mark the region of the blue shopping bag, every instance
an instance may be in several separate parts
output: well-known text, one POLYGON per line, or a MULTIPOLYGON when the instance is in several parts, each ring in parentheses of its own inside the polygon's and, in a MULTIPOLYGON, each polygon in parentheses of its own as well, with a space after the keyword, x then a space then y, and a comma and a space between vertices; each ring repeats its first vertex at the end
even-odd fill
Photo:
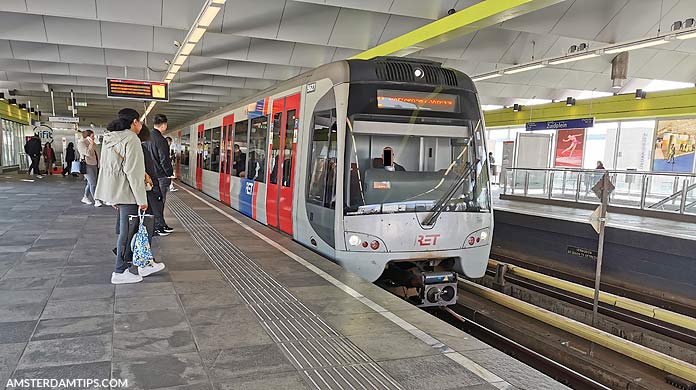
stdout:
POLYGON ((149 240, 147 228, 145 224, 145 212, 141 210, 138 211, 139 224, 138 229, 131 240, 132 261, 133 265, 140 267, 145 267, 151 265, 154 260, 149 240))

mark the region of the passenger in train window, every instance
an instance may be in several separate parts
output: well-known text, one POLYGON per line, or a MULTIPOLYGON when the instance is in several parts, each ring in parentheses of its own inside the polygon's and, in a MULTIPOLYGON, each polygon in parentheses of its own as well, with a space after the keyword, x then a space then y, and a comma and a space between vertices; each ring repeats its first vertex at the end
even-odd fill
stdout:
POLYGON ((234 144, 233 168, 236 176, 241 177, 246 177, 245 173, 246 165, 246 154, 242 152, 240 147, 238 144, 234 144))
POLYGON ((263 166, 263 161, 257 158, 256 151, 250 151, 249 156, 249 172, 251 180, 259 181, 264 173, 263 166))
POLYGON ((382 158, 382 163, 385 169, 391 171, 405 171, 404 167, 398 164, 395 159, 395 155, 392 148, 388 146, 383 149, 382 158))

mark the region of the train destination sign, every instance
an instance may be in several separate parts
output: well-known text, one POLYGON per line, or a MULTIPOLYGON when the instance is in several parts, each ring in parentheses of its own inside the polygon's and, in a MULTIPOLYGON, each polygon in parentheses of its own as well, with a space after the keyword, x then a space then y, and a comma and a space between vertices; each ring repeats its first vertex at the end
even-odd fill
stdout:
POLYGON ((577 119, 561 120, 553 121, 531 122, 526 122, 526 131, 547 130, 572 129, 576 129, 589 128, 594 126, 594 118, 581 118, 577 119))
POLYGON ((385 90, 381 89, 377 91, 377 106, 381 109, 421 110, 447 112, 457 112, 458 107, 457 100, 458 96, 450 94, 409 91, 385 90))
POLYGON ((142 100, 150 100, 163 101, 167 102, 169 100, 168 89, 168 84, 163 82, 137 80, 117 79, 107 78, 107 97, 112 98, 116 98, 142 100))

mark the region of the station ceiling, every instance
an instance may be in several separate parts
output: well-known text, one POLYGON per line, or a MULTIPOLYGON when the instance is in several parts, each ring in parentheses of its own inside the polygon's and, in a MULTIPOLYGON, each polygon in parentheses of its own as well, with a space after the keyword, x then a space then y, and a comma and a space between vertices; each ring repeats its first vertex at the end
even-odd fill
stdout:
MULTIPOLYGON (((173 41, 182 41, 203 5, 204 0, 0 0, 0 89, 17 90, 18 100, 36 105, 45 113, 50 111, 49 87, 56 93, 56 114, 68 114, 67 99, 72 88, 78 101, 87 101, 88 107, 77 107, 82 123, 106 124, 125 105, 144 111, 143 102, 106 99, 105 77, 160 80, 177 49, 173 41)), ((480 2, 472 0, 228 0, 172 84, 169 103, 159 103, 153 111, 166 113, 173 124, 182 123, 322 64, 347 58, 445 16, 450 8, 460 10, 480 2)), ((571 45, 587 43, 591 48, 657 34, 658 26, 666 33, 673 22, 696 16, 696 0, 567 0, 412 54, 416 57, 432 59, 473 75, 512 65, 565 54, 571 45)), ((612 92, 611 55, 596 58, 509 75, 477 83, 484 104, 510 104, 521 99, 563 99, 587 91, 612 92)), ((693 83, 696 78, 696 38, 630 52, 626 90, 641 88, 654 79, 693 83)))

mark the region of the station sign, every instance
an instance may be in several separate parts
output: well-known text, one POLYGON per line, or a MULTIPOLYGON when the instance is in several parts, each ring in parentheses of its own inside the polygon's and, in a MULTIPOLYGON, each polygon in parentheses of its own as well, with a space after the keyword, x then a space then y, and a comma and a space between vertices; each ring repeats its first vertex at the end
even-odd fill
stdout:
POLYGON ((590 128, 594 126, 594 118, 581 118, 577 119, 573 119, 552 121, 530 122, 526 122, 526 131, 548 130, 569 129, 575 129, 590 128))
POLYGON ((49 116, 49 122, 66 123, 79 123, 79 117, 74 117, 54 116, 49 116))
POLYGON ((168 88, 168 84, 164 82, 147 81, 139 80, 117 79, 107 78, 107 98, 115 98, 141 100, 169 101, 168 88))

